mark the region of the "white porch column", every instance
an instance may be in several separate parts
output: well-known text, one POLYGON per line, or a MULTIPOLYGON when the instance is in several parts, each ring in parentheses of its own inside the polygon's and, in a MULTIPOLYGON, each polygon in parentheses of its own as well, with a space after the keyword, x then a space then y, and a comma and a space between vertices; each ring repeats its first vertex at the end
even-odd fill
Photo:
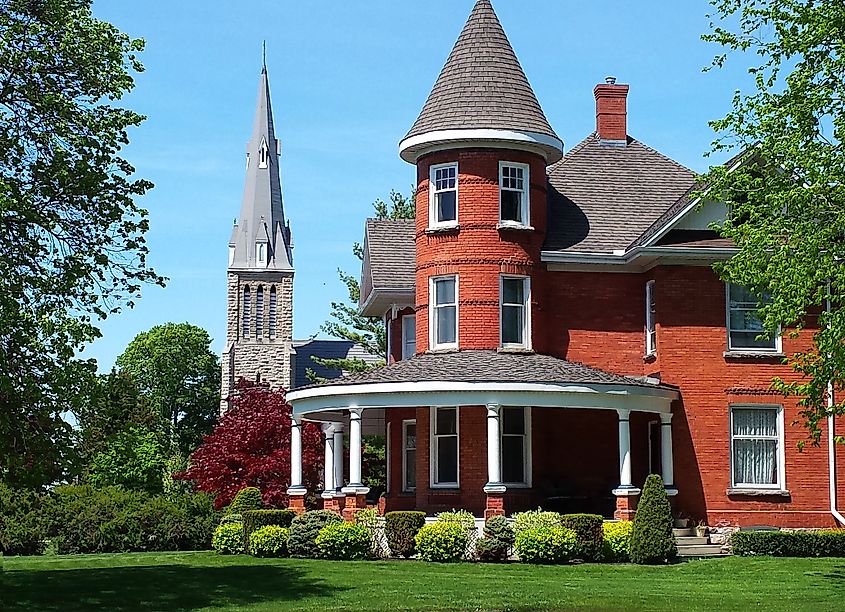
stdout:
POLYGON ((350 408, 350 424, 349 428, 350 442, 350 458, 349 477, 350 483, 343 491, 347 493, 367 493, 369 489, 362 484, 362 427, 361 423, 362 413, 362 409, 356 408, 350 408))
POLYGON ((302 484, 302 459, 301 436, 301 417, 292 414, 291 421, 291 469, 290 486, 288 490, 288 495, 304 495, 305 490, 302 484))
POLYGON ((672 413, 661 413, 661 456, 662 478, 667 491, 671 495, 677 493, 674 482, 673 448, 671 420, 672 421, 672 413))
POLYGON ((324 448, 324 493, 333 496, 335 488, 334 477, 334 424, 323 424, 323 430, 325 447, 324 448))
POLYGON ((619 489, 633 489, 631 469, 630 438, 630 410, 617 409, 619 420, 619 451, 620 473, 620 482, 619 489))
POLYGON ((485 492, 491 493, 504 492, 505 488, 501 483, 501 467, 500 434, 501 429, 500 422, 501 405, 492 403, 486 405, 487 411, 487 452, 488 480, 487 484, 484 488, 485 492))
POLYGON ((338 490, 343 486, 343 468, 344 446, 344 433, 342 424, 335 424, 333 433, 334 465, 334 474, 333 481, 335 489, 338 490))

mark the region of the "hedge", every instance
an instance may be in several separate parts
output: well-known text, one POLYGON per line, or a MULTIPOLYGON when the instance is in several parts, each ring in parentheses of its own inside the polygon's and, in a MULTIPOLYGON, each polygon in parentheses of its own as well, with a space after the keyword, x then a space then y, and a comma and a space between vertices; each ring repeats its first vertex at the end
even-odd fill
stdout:
POLYGON ((618 563, 630 561, 630 544, 633 525, 631 521, 616 521, 603 523, 603 532, 604 540, 603 545, 602 560, 608 562, 616 562, 618 563))
POLYGON ((574 557, 587 561, 595 562, 600 560, 604 541, 603 530, 604 520, 602 516, 593 514, 569 514, 561 516, 561 525, 574 531, 577 538, 577 546, 574 557))
POLYGON ((226 515, 238 513, 241 514, 247 511, 260 509, 264 506, 261 493, 259 489, 255 487, 245 487, 239 491, 225 511, 226 515))
POLYGON ((558 512, 546 511, 540 509, 517 513, 513 515, 513 527, 514 531, 517 535, 524 530, 541 528, 542 527, 561 527, 561 516, 558 512))
POLYGON ((778 557, 845 557, 845 530, 827 530, 825 531, 739 531, 732 535, 730 541, 733 553, 739 556, 749 556, 764 555, 778 557))
POLYGON ((296 515, 295 511, 284 509, 261 509, 244 511, 241 515, 243 527, 243 534, 246 552, 251 553, 250 542, 250 537, 253 532, 258 529, 265 526, 276 526, 288 529, 296 515))
POLYGON ((416 511, 396 511, 385 514, 385 535, 390 549, 393 555, 409 558, 415 554, 416 550, 415 537, 419 531, 425 524, 425 513, 416 511))
POLYGON ((46 534, 45 527, 41 510, 42 498, 29 490, 15 489, 0 484, 0 554, 9 555, 37 555, 43 553, 46 534))
POLYGON ((562 527, 540 527, 532 529, 526 529, 516 534, 515 547, 521 562, 536 564, 555 564, 566 563, 572 559, 577 548, 577 536, 573 530, 562 527))

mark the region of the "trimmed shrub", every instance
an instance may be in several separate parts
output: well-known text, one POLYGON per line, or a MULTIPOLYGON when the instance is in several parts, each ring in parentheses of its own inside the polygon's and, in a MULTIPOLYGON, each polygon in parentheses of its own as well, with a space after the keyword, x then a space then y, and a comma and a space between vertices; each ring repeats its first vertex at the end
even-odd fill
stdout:
POLYGON ((393 555, 409 558, 416 553, 415 537, 419 531, 425 524, 425 513, 416 511, 396 511, 385 514, 385 535, 390 549, 393 555))
POLYGON ((259 489, 255 487, 247 487, 240 490, 225 511, 226 515, 237 513, 243 514, 246 511, 262 509, 264 506, 261 493, 259 489))
POLYGON ((21 489, 14 489, 0 483, 0 554, 9 555, 37 555, 43 553, 46 534, 41 513, 41 497, 30 491, 21 489))
POLYGON ((316 544, 316 539, 320 530, 328 524, 342 522, 341 517, 335 512, 328 510, 317 510, 307 512, 294 518, 289 529, 288 549, 291 557, 308 558, 317 558, 319 551, 316 544))
POLYGON ((559 564, 568 562, 572 559, 577 548, 577 536, 573 530, 562 527, 541 527, 532 529, 525 529, 516 534, 515 547, 521 562, 536 564, 559 564))
POLYGON ((603 535, 604 537, 602 555, 603 560, 609 562, 626 562, 630 561, 630 546, 633 523, 630 521, 603 522, 603 535))
POLYGON ((518 513, 513 515, 513 527, 514 531, 517 535, 524 530, 541 528, 542 527, 561 527, 561 516, 558 512, 544 511, 538 508, 537 510, 518 513))
POLYGON ((249 553, 257 557, 283 557, 287 555, 288 551, 288 542, 289 534, 288 529, 280 526, 271 524, 256 529, 250 533, 249 540, 249 553))
POLYGON ((578 541, 578 546, 574 557, 592 562, 600 561, 603 543, 603 527, 604 520, 602 516, 593 514, 568 514, 561 517, 562 526, 573 530, 576 534, 578 541))
POLYGON ((329 523, 320 530, 316 538, 316 544, 321 558, 333 560, 363 560, 369 556, 372 546, 372 537, 369 529, 362 524, 345 522, 329 523))
POLYGON ((734 554, 740 556, 753 556, 764 555, 778 557, 845 557, 845 530, 825 530, 823 531, 739 531, 732 534, 730 542, 734 554))
POLYGON ((247 553, 251 553, 250 542, 250 536, 256 530, 265 526, 278 526, 288 529, 296 515, 295 511, 289 510, 260 509, 246 511, 241 514, 242 518, 245 548, 247 553))
POLYGON ((356 523, 363 525, 368 528, 373 529, 378 526, 379 518, 379 513, 377 509, 373 508, 357 510, 354 515, 354 519, 356 523))
POLYGON ((661 476, 652 473, 646 480, 633 522, 630 551, 631 561, 638 564, 660 564, 673 561, 677 555, 677 547, 673 532, 673 520, 669 501, 661 476))
POLYGON ((437 562, 452 562, 460 560, 464 557, 468 541, 467 529, 458 522, 445 521, 423 526, 417 533, 415 537, 415 545, 421 559, 426 561, 437 562))
POLYGON ((465 510, 453 510, 448 512, 442 512, 435 515, 438 523, 453 523, 458 524, 467 530, 475 529, 475 518, 473 514, 465 510))
POLYGON ((234 513, 223 516, 220 521, 219 525, 234 523, 243 523, 243 515, 239 513, 234 513))
POLYGON ((244 553, 243 540, 243 532, 242 525, 237 523, 231 523, 223 525, 219 525, 214 531, 212 538, 212 545, 214 549, 218 554, 229 555, 235 555, 244 553))
POLYGON ((476 554, 479 560, 483 562, 502 562, 507 561, 511 547, 512 549, 515 539, 515 534, 507 519, 503 516, 494 516, 486 521, 483 533, 484 537, 476 542, 476 554))

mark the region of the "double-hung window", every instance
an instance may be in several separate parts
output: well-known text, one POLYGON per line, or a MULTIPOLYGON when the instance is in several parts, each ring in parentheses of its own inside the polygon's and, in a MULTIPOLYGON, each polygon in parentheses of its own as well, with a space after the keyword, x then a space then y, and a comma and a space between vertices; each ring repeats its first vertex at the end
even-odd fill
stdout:
POLYGON ((416 488, 416 420, 404 420, 402 423, 402 483, 402 490, 405 492, 413 492, 416 488))
POLYGON ((530 348, 530 278, 524 277, 502 276, 500 284, 500 317, 501 343, 502 347, 530 348))
POLYGON ((432 278, 430 291, 431 315, 430 327, 431 331, 431 349, 455 348, 458 346, 458 276, 447 276, 432 278))
POLYGON ((731 423, 732 481, 732 488, 771 489, 784 489, 783 420, 782 407, 763 405, 742 405, 731 407, 730 419, 731 423))
POLYGON ((402 317, 402 361, 413 357, 416 353, 416 315, 407 315, 402 317))
POLYGON ((780 336, 765 337, 766 331, 758 314, 758 300, 754 293, 743 286, 727 283, 728 301, 728 351, 780 352, 780 336))
POLYGON ((530 485, 530 453, 528 433, 530 430, 528 425, 529 409, 521 407, 501 407, 501 453, 502 481, 509 485, 530 485))
POLYGON ((529 225, 529 166, 525 164, 520 164, 508 162, 501 162, 499 169, 500 193, 500 220, 502 224, 520 225, 525 226, 529 225))
POLYGON ((656 352, 656 313, 655 290, 655 281, 652 280, 646 283, 646 291, 645 300, 646 304, 645 321, 645 329, 646 355, 654 355, 656 352))
POLYGON ((430 227, 438 227, 449 226, 457 224, 458 204, 458 163, 431 166, 430 174, 430 204, 429 223, 430 227))
POLYGON ((459 434, 458 409, 454 407, 437 407, 432 410, 433 414, 431 439, 432 443, 431 482, 432 486, 437 487, 455 488, 459 486, 459 434))

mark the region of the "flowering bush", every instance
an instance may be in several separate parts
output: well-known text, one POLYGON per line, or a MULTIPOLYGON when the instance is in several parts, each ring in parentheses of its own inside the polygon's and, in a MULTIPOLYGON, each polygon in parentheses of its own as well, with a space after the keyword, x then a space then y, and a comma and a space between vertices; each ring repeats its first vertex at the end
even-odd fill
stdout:
POLYGON ((213 533, 212 540, 212 545, 215 551, 219 554, 241 554, 244 552, 243 531, 243 525, 240 523, 229 523, 218 526, 213 533))
POLYGON ((561 515, 555 512, 545 511, 538 509, 533 511, 529 511, 513 514, 514 521, 513 526, 514 531, 517 535, 524 530, 541 528, 542 527, 561 527, 561 515))
POLYGON ((329 523, 320 530, 316 538, 316 544, 321 558, 336 560, 363 560, 369 556, 372 546, 372 538, 370 530, 362 524, 345 522, 329 523))
POLYGON ((541 527, 532 529, 525 529, 516 534, 515 547, 521 561, 536 564, 556 564, 565 563, 571 560, 577 548, 577 536, 573 530, 562 527, 541 527))
POLYGON ((461 524, 453 522, 439 522, 421 527, 415 538, 415 544, 421 560, 437 562, 452 562, 460 560, 464 555, 467 547, 468 539, 467 531, 461 524))
POLYGON ((630 521, 618 521, 616 522, 604 522, 603 527, 604 543, 602 553, 602 557, 604 561, 613 562, 626 562, 630 561, 630 546, 633 523, 630 521))
POLYGON ((249 537, 249 549, 251 554, 257 557, 282 557, 287 555, 288 551, 288 529, 275 525, 267 525, 252 532, 249 537))

